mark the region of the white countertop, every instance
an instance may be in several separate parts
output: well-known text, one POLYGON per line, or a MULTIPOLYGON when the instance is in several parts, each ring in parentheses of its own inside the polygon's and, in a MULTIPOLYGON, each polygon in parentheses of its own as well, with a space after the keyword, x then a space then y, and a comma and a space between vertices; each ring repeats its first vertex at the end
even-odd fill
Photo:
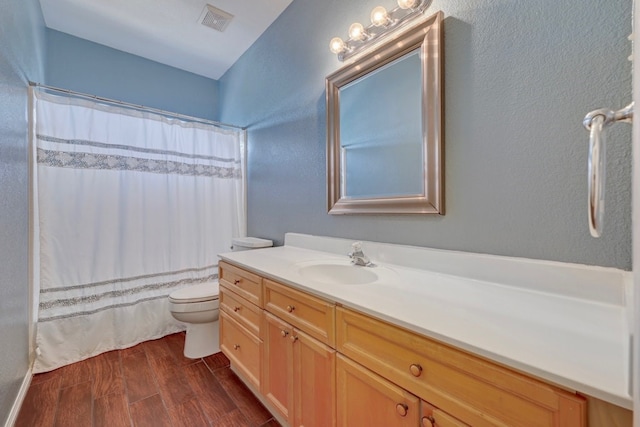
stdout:
POLYGON ((437 250, 364 242, 363 249, 379 267, 382 279, 374 283, 355 285, 322 283, 309 280, 300 275, 297 266, 311 262, 343 262, 348 260, 344 248, 350 241, 288 233, 285 247, 280 247, 220 254, 221 258, 258 274, 353 308, 564 387, 631 409, 630 382, 630 315, 628 310, 630 273, 604 268, 437 250), (435 262, 432 269, 415 268, 435 262), (469 271, 470 264, 480 271, 476 275, 469 271), (455 275, 457 269, 465 275, 455 275), (524 280, 518 280, 517 271, 524 280))

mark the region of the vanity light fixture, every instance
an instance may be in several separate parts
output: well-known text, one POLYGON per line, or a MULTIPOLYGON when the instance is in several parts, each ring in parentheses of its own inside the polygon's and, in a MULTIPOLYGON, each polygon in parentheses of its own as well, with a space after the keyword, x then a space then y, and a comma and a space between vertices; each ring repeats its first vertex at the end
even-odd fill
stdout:
POLYGON ((377 27, 385 26, 389 25, 391 21, 388 14, 386 9, 382 6, 378 6, 372 10, 370 17, 372 24, 377 27))
POLYGON ((407 9, 414 8, 418 2, 417 0, 398 0, 397 2, 399 7, 402 9, 407 9))
POLYGON ((346 45, 344 41, 339 37, 334 37, 330 42, 330 51, 336 54, 339 54, 345 50, 346 49, 346 45))
POLYGON ((393 29, 406 25, 413 19, 421 15, 429 6, 432 0, 397 0, 397 6, 388 12, 385 7, 381 6, 375 7, 370 13, 371 24, 365 28, 362 24, 355 22, 349 27, 348 34, 349 38, 345 41, 339 37, 335 37, 331 39, 329 48, 331 52, 337 54, 339 60, 342 61, 358 53, 366 48, 368 44, 378 39, 393 29))
POLYGON ((368 34, 363 25, 359 23, 356 22, 351 25, 348 32, 351 40, 363 41, 367 38, 368 34))

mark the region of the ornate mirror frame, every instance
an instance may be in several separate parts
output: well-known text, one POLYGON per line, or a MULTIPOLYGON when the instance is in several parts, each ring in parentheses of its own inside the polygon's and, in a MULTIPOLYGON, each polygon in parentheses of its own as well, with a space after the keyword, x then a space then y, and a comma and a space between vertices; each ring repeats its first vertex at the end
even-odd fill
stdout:
POLYGON ((417 25, 413 26, 409 29, 400 29, 372 50, 330 75, 326 79, 327 129, 327 197, 329 214, 444 214, 443 165, 442 116, 442 75, 443 57, 442 28, 443 12, 438 12, 417 25), (343 197, 343 192, 340 131, 340 88, 418 49, 420 49, 421 72, 423 168, 423 193, 405 196, 365 198, 343 197))

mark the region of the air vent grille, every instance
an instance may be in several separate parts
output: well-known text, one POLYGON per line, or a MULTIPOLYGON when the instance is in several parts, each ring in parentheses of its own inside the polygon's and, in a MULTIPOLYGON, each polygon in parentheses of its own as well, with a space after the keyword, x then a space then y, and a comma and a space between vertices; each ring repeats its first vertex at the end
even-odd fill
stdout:
POLYGON ((207 4, 204 9, 200 17, 199 22, 203 25, 211 28, 220 32, 224 31, 234 16, 231 14, 215 7, 211 5, 207 4))

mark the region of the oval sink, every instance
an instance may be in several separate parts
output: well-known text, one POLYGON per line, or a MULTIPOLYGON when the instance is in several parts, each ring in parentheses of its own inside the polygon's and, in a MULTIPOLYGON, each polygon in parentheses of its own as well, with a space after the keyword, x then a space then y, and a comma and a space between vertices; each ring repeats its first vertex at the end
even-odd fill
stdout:
POLYGON ((374 283, 381 279, 381 273, 387 268, 376 266, 372 267, 354 266, 348 261, 337 261, 328 261, 306 262, 298 263, 295 267, 297 271, 304 279, 318 283, 337 285, 358 285, 374 283))

